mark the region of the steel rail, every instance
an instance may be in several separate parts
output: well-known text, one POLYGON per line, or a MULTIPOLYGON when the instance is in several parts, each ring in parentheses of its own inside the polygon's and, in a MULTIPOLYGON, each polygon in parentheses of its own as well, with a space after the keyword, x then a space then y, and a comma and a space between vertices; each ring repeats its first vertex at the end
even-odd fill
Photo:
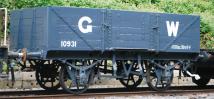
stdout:
POLYGON ((17 99, 21 99, 26 98, 26 99, 43 98, 45 99, 50 98, 52 99, 57 98, 67 98, 71 99, 82 98, 80 99, 87 98, 98 98, 114 96, 121 96, 125 97, 134 96, 177 96, 186 96, 190 95, 194 96, 196 94, 205 94, 214 93, 214 86, 209 86, 202 88, 200 88, 196 86, 176 86, 166 91, 159 92, 155 91, 151 91, 148 87, 140 88, 135 89, 137 90, 128 90, 125 88, 108 88, 100 89, 102 88, 96 89, 90 89, 85 93, 78 95, 69 94, 65 94, 61 89, 60 91, 48 92, 43 90, 33 91, 32 92, 30 91, 25 92, 25 91, 14 92, 10 94, 10 92, 0 92, 0 98, 9 99, 13 98, 17 99), (7 95, 4 95, 4 93, 7 93, 7 95), (14 94, 16 95, 11 95, 14 94))

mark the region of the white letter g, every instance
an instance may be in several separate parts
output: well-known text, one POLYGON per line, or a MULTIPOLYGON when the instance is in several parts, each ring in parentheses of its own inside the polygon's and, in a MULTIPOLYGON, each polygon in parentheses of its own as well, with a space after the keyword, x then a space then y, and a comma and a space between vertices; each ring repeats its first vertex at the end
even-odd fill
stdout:
POLYGON ((92 32, 92 25, 87 25, 87 27, 85 28, 83 28, 83 22, 86 21, 90 24, 91 22, 92 24, 92 22, 91 18, 87 16, 84 16, 80 18, 78 24, 79 30, 83 33, 87 33, 92 32))

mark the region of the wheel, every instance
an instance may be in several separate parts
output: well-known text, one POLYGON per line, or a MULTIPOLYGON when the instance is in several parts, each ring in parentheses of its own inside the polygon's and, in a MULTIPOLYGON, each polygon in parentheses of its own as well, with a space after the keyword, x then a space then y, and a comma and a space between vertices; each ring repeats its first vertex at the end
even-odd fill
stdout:
POLYGON ((146 69, 146 80, 149 87, 153 90, 158 91, 162 91, 167 90, 170 86, 172 82, 173 78, 173 71, 171 70, 166 71, 171 74, 168 74, 171 76, 163 76, 164 74, 164 70, 160 68, 156 67, 150 65, 150 67, 149 65, 146 69))
POLYGON ((91 72, 93 68, 87 68, 87 67, 89 64, 84 65, 84 63, 81 64, 83 64, 82 66, 78 65, 75 65, 81 67, 79 68, 78 69, 71 66, 66 66, 66 65, 61 68, 60 73, 60 82, 61 86, 65 92, 66 91, 67 93, 76 94, 80 94, 84 92, 88 89, 89 84, 91 80, 92 74, 94 72, 91 72))
POLYGON ((79 72, 75 70, 68 66, 67 68, 65 67, 61 68, 60 73, 60 82, 61 86, 63 89, 65 91, 72 94, 80 94, 84 92, 88 89, 89 84, 89 80, 88 79, 86 83, 80 83, 79 72), (74 77, 70 77, 69 73, 67 72, 68 70, 66 69, 68 69, 72 72, 72 76, 74 77))
POLYGON ((133 89, 137 88, 137 86, 141 84, 142 80, 143 80, 141 76, 136 76, 132 74, 131 74, 126 78, 120 78, 119 80, 122 85, 129 89, 133 89))
POLYGON ((59 69, 60 67, 58 63, 54 61, 51 64, 49 60, 47 64, 44 64, 46 63, 41 61, 37 64, 36 71, 36 79, 38 83, 40 86, 41 87, 46 90, 56 90, 60 87, 59 78, 59 69))
MULTIPOLYGON (((138 85, 140 85, 143 79, 141 75, 138 75, 131 73, 127 76, 129 77, 121 78, 119 78, 120 83, 124 86, 129 89, 133 89, 137 88, 138 85)), ((131 71, 136 72, 137 72, 138 66, 137 68, 138 64, 137 63, 133 63, 135 64, 132 64, 132 68, 131 71)), ((122 64, 121 63, 117 63, 119 68, 120 67, 122 67, 122 64)), ((124 73, 124 72, 123 68, 121 68, 121 72, 124 73)), ((126 68, 130 68, 129 67, 127 64, 128 67, 126 68)))
POLYGON ((199 87, 205 87, 209 82, 211 78, 204 75, 200 75, 200 79, 198 80, 196 80, 193 76, 192 79, 193 83, 197 84, 199 87))

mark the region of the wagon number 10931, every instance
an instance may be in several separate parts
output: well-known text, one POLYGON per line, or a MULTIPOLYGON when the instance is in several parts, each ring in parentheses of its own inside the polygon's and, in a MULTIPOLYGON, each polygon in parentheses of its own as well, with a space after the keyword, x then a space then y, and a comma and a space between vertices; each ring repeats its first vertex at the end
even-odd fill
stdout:
POLYGON ((61 47, 76 47, 77 45, 77 41, 61 41, 61 47))

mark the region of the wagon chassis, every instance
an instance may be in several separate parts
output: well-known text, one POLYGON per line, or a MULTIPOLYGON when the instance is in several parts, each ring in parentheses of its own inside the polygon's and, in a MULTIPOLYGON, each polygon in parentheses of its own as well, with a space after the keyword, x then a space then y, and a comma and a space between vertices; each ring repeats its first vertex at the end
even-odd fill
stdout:
MULTIPOLYGON (((129 89, 133 89, 137 88, 137 86, 141 84, 142 80, 145 79, 149 87, 154 90, 158 91, 162 91, 167 90, 170 85, 172 81, 173 75, 173 70, 178 70, 184 73, 187 77, 192 75, 188 75, 190 68, 192 60, 188 59, 183 60, 173 59, 163 59, 159 58, 155 59, 142 59, 141 55, 137 55, 135 58, 131 57, 126 57, 125 59, 120 57, 116 57, 116 54, 111 55, 113 59, 103 59, 101 58, 98 60, 94 58, 90 59, 86 58, 70 59, 61 59, 57 60, 53 59, 47 60, 35 59, 29 59, 27 52, 23 52, 27 54, 14 53, 15 52, 9 54, 10 59, 14 59, 14 55, 16 60, 21 60, 25 62, 22 63, 26 63, 25 61, 29 61, 30 65, 31 65, 36 69, 37 77, 38 82, 41 87, 47 90, 55 90, 59 88, 59 83, 54 85, 53 82, 60 82, 62 87, 66 92, 74 94, 79 94, 85 92, 90 84, 94 83, 94 78, 96 75, 99 79, 106 76, 102 74, 112 74, 112 76, 108 76, 109 77, 118 79, 125 87, 129 89), (49 72, 51 68, 45 68, 51 66, 50 62, 57 64, 56 72, 49 72), (54 80, 48 80, 44 82, 44 77, 40 75, 44 75, 51 74, 57 74, 54 76, 47 76, 54 80), (70 80, 71 85, 70 83, 69 87, 65 84, 67 80, 70 80), (46 86, 45 83, 47 83, 49 82, 53 85, 46 86), (47 61, 50 65, 45 66, 45 61, 47 61), (110 61, 112 65, 106 64, 110 61), (42 67, 47 69, 37 69, 42 67), (23 57, 26 57, 26 60, 23 60, 23 57), (39 70, 43 70, 43 72, 39 70)), ((29 57, 35 57, 31 53, 29 57)), ((38 53, 34 55, 39 56, 38 53)), ((11 61, 14 62, 16 61, 11 61)))

